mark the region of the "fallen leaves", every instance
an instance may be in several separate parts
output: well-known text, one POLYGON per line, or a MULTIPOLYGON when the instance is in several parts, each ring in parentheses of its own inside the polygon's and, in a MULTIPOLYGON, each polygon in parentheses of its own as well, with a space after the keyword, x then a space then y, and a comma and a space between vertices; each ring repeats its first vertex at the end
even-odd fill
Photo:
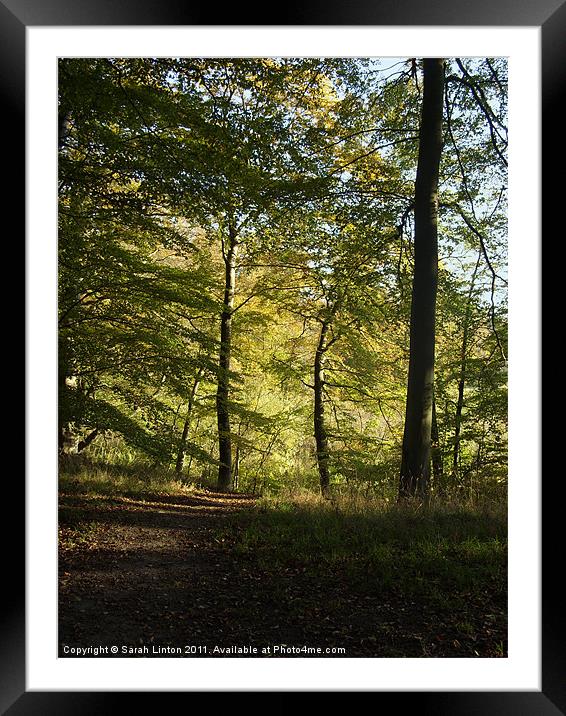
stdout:
POLYGON ((235 551, 232 526, 226 517, 251 505, 251 501, 195 494, 184 502, 162 502, 158 499, 82 501, 73 495, 73 505, 62 503, 62 512, 68 516, 71 506, 82 519, 61 524, 60 559, 60 640, 65 644, 97 643, 201 645, 250 643, 262 647, 274 641, 325 647, 347 646, 346 656, 385 657, 444 657, 449 656, 500 657, 506 654, 506 614, 489 589, 479 598, 466 597, 466 615, 453 608, 455 595, 446 603, 414 599, 352 580, 344 565, 292 564, 284 567, 258 562, 253 553, 242 554, 235 551))

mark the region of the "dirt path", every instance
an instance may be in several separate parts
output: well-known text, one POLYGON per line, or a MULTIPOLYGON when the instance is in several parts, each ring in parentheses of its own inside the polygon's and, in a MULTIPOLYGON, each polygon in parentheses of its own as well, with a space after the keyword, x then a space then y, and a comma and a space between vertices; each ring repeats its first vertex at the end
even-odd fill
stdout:
MULTIPOLYGON (((96 499, 63 495, 61 499, 61 546, 59 561, 60 588, 59 595, 59 640, 61 656, 71 655, 66 648, 118 645, 121 657, 122 647, 141 651, 130 655, 146 656, 144 644, 152 655, 172 656, 169 652, 153 654, 153 648, 181 648, 184 656, 206 656, 210 644, 222 644, 234 630, 230 628, 230 620, 237 610, 239 600, 231 594, 236 577, 241 580, 242 574, 233 564, 221 533, 230 515, 248 508, 253 500, 244 496, 218 496, 202 493, 189 496, 152 496, 143 500, 122 498, 96 499)), ((253 638, 253 631, 249 633, 238 630, 238 637, 253 638)))
POLYGON ((438 640, 440 614, 406 600, 385 600, 359 589, 338 573, 310 574, 301 567, 268 571, 233 550, 236 512, 240 526, 254 500, 248 496, 223 496, 199 492, 184 496, 148 496, 144 500, 61 495, 60 526, 59 656, 215 657, 254 656, 259 657, 304 656, 353 657, 493 656, 487 645, 465 640, 447 624, 442 625, 442 641, 438 640))

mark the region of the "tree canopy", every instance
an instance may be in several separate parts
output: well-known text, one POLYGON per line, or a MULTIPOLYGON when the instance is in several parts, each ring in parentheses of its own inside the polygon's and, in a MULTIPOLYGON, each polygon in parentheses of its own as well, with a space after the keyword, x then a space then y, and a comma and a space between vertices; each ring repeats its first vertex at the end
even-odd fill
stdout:
POLYGON ((507 63, 502 58, 446 58, 436 64, 436 179, 427 196, 418 190, 431 141, 426 132, 426 98, 432 84, 430 62, 419 59, 293 58, 98 58, 59 60, 59 450, 122 455, 175 469, 182 480, 254 492, 290 486, 319 486, 329 496, 333 490, 362 490, 395 499, 406 458, 403 438, 408 422, 407 376, 424 320, 434 323, 429 365, 426 469, 427 491, 502 494, 507 481, 506 311, 507 63), (419 272, 423 218, 418 206, 434 201, 435 252, 427 257, 435 269, 434 312, 419 318, 424 299, 412 293, 419 272))

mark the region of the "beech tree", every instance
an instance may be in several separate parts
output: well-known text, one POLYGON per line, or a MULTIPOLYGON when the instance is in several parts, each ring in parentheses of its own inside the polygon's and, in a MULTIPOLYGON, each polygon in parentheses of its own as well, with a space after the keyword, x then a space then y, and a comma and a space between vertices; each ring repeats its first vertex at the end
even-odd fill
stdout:
POLYGON ((444 60, 424 58, 423 63, 423 95, 419 136, 419 149, 415 188, 414 219, 415 223, 414 240, 415 254, 410 327, 410 350, 407 395, 401 466, 399 496, 403 498, 418 495, 424 498, 429 490, 432 416, 434 384, 435 326, 438 265, 438 180, 443 138, 442 127, 444 87, 444 60))

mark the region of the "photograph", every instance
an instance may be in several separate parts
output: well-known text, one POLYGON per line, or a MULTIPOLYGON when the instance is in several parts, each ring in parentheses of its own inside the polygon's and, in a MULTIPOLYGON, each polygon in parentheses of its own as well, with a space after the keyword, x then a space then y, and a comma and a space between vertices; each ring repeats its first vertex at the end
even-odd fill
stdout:
POLYGON ((560 504, 541 473, 541 270, 543 229, 560 204, 560 132, 566 14, 565 0, 431 4, 291 6, 276 22, 231 7, 219 23, 216 9, 141 0, 105 5, 86 0, 0 0, 0 84, 9 146, 20 138, 26 161, 11 165, 4 206, 25 213, 25 481, 7 480, 9 505, 26 504, 21 540, 10 527, 10 553, 17 565, 0 622, 0 712, 12 716, 96 716, 138 706, 174 709, 193 692, 373 692, 381 709, 414 708, 435 716, 560 716, 566 708, 563 607, 552 551, 559 545, 561 520, 548 512, 560 504))
POLYGON ((58 58, 58 589, 58 657, 298 658, 506 658, 507 652, 507 271, 508 63, 506 57, 97 57, 58 58))

